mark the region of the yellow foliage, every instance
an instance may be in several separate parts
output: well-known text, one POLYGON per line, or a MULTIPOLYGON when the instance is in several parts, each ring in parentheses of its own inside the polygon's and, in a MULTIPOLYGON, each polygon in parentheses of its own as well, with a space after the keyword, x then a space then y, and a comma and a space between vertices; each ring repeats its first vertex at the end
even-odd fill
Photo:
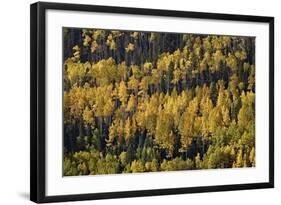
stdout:
POLYGON ((84 122, 86 122, 88 124, 92 125, 94 122, 94 116, 92 111, 87 107, 86 107, 83 112, 83 118, 84 122))
POLYGON ((126 52, 134 51, 135 47, 134 44, 130 43, 129 43, 127 47, 125 49, 126 52))

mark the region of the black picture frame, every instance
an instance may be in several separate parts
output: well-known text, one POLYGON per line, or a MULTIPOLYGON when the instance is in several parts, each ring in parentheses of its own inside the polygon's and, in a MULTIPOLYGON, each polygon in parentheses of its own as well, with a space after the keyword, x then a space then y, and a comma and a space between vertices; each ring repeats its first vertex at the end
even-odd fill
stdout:
POLYGON ((223 14, 164 10, 137 8, 113 7, 92 5, 72 4, 56 3, 38 2, 30 6, 30 101, 30 200, 39 203, 84 200, 91 200, 115 198, 148 196, 192 193, 205 192, 212 192, 238 190, 268 188, 274 188, 274 17, 223 14), (45 146, 46 136, 45 120, 46 112, 46 99, 45 94, 46 85, 45 76, 46 70, 45 65, 46 9, 74 11, 99 12, 144 15, 204 19, 256 22, 269 23, 269 109, 269 181, 261 183, 237 184, 230 185, 210 186, 183 188, 176 188, 152 190, 129 191, 101 193, 78 194, 70 195, 46 196, 45 188, 46 184, 45 178, 46 174, 45 164, 46 150, 45 146))

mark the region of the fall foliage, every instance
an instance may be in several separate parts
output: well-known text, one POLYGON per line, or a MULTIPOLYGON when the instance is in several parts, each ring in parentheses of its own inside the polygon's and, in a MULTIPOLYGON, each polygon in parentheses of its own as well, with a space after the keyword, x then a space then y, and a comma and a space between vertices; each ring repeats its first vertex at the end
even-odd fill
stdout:
POLYGON ((63 98, 64 104, 64 176, 167 171, 204 169, 255 167, 255 38, 251 37, 145 32, 101 30, 95 29, 63 28, 64 54, 63 76, 64 86, 63 98))

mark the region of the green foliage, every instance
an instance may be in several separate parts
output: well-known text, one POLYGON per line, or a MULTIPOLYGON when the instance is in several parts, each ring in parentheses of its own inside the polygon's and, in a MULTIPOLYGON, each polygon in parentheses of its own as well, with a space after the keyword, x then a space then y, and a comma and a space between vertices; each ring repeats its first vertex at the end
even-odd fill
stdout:
POLYGON ((164 159, 164 160, 161 164, 161 170, 164 171, 169 171, 184 170, 188 170, 193 169, 193 164, 192 160, 188 159, 189 160, 184 160, 178 157, 175 158, 175 159, 168 161, 164 159))

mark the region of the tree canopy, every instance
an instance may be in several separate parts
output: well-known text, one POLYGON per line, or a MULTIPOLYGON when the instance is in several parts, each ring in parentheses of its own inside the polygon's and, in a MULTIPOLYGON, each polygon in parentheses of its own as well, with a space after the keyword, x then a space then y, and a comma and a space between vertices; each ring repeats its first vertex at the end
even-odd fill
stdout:
POLYGON ((146 32, 117 31, 94 29, 64 28, 64 62, 63 66, 64 78, 64 175, 88 175, 182 170, 250 167, 255 166, 255 38, 250 37, 146 32))

